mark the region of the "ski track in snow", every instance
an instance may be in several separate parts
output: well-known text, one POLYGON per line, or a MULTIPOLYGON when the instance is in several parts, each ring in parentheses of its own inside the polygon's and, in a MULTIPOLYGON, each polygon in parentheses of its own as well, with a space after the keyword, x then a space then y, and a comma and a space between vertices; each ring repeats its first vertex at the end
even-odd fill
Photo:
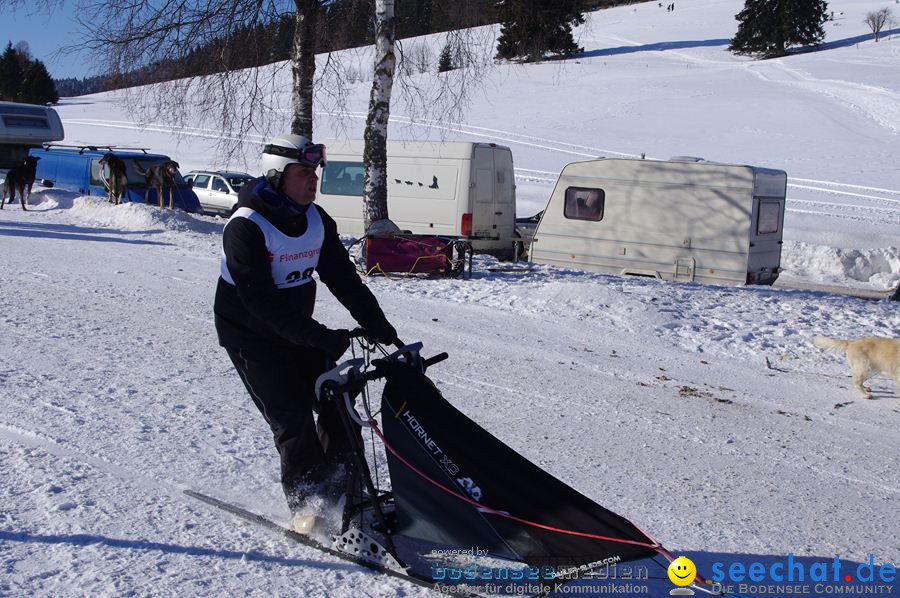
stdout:
MULTIPOLYGON (((744 69, 765 81, 781 84, 816 93, 832 98, 852 110, 859 111, 894 134, 900 133, 900 93, 890 89, 851 81, 830 79, 820 79, 786 64, 785 58, 741 63, 728 60, 720 60, 703 57, 672 49, 667 49, 662 54, 665 58, 728 69, 744 69)), ((634 40, 618 36, 607 37, 616 42, 636 47, 644 45, 634 40)))
POLYGON ((836 100, 850 109, 860 112, 894 134, 900 134, 900 94, 888 89, 849 81, 839 80, 818 79, 807 73, 787 65, 784 59, 774 59, 748 65, 749 71, 767 81, 774 82, 827 96, 836 100))

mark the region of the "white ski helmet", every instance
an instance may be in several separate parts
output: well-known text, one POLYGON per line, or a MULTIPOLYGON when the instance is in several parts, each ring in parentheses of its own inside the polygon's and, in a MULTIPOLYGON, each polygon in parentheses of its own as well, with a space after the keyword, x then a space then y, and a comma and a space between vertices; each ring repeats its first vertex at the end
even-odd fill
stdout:
POLYGON ((264 176, 268 179, 277 187, 285 168, 288 164, 297 163, 314 167, 326 165, 325 146, 321 144, 315 144, 305 136, 287 133, 277 136, 270 140, 264 147, 260 163, 260 168, 264 176))

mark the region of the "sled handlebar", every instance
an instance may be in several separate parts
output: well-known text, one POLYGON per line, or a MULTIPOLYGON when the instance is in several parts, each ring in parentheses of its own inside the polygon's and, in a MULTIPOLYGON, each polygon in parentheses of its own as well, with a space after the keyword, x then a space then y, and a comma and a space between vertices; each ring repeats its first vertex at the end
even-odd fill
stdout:
MULTIPOLYGON (((384 371, 377 366, 370 371, 366 372, 357 379, 360 381, 372 381, 380 379, 384 376, 384 371)), ((447 352, 443 352, 421 361, 424 369, 428 368, 435 364, 450 358, 447 352)))
POLYGON ((442 361, 446 360, 449 356, 447 352, 442 352, 424 360, 423 364, 426 369, 431 366, 442 361))
MULTIPOLYGON (((423 370, 431 366, 449 358, 448 353, 443 352, 422 360, 423 370)), ((350 331, 350 338, 368 338, 367 332, 363 327, 358 327, 350 331)), ((377 368, 361 376, 363 380, 371 381, 383 377, 377 368)), ((408 345, 399 339, 398 339, 393 344, 399 351, 408 345)))
MULTIPOLYGON (((350 330, 349 335, 352 338, 368 339, 369 335, 365 328, 359 327, 350 330)), ((393 344, 397 349, 401 349, 407 345, 400 340, 398 338, 393 344)))
MULTIPOLYGON (((368 338, 369 335, 365 329, 361 327, 357 327, 350 331, 350 338, 368 338)), ((401 349, 407 345, 399 339, 394 341, 393 346, 398 349, 401 349)))

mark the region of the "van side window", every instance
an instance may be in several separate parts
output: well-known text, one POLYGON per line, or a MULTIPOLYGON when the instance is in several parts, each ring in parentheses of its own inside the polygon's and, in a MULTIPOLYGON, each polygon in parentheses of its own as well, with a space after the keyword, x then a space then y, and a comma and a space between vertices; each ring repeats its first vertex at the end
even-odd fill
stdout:
POLYGON ((569 219, 596 221, 602 220, 604 211, 605 197, 605 192, 601 189, 570 187, 566 189, 565 197, 564 216, 569 219))
POLYGON ((91 161, 91 165, 90 184, 93 186, 104 186, 107 184, 102 175, 105 174, 101 172, 102 168, 100 164, 99 165, 100 158, 92 158, 91 161))
POLYGON ((206 189, 210 179, 210 175, 196 175, 193 181, 193 187, 197 188, 206 189))
POLYGON ((321 193, 328 195, 341 195, 362 197, 364 193, 364 168, 362 162, 343 162, 329 161, 321 174, 321 193))
POLYGON ((780 202, 776 201, 761 201, 759 205, 759 209, 757 227, 757 235, 776 233, 779 228, 778 224, 780 209, 780 202))

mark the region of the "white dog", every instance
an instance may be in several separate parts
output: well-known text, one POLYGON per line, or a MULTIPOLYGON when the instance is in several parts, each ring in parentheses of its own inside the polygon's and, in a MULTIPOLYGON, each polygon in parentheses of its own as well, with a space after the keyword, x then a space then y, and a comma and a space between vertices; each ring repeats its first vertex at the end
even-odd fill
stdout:
POLYGON ((866 380, 880 373, 892 377, 895 383, 895 389, 900 393, 900 338, 896 339, 880 337, 864 337, 854 340, 843 340, 833 339, 821 336, 817 336, 812 340, 816 346, 833 352, 845 351, 852 373, 854 386, 862 395, 866 399, 872 399, 871 391, 863 385, 866 380))

